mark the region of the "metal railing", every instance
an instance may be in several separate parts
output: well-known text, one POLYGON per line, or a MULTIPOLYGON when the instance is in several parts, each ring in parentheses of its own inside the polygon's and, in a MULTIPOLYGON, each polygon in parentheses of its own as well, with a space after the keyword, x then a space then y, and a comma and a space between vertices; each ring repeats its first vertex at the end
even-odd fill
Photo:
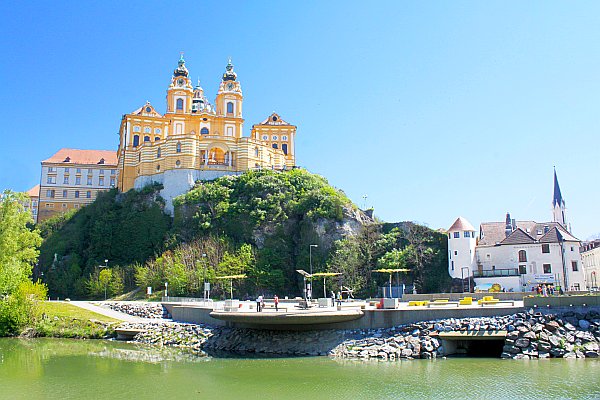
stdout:
POLYGON ((504 269, 484 270, 478 271, 474 271, 472 276, 476 278, 479 277, 498 277, 515 276, 519 276, 519 272, 518 268, 508 268, 504 269))

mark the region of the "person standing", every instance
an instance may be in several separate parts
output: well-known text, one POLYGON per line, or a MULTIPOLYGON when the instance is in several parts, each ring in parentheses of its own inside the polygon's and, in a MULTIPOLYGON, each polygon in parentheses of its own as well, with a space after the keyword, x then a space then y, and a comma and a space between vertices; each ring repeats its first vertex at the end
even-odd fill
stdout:
POLYGON ((263 296, 261 295, 259 295, 256 300, 256 306, 257 312, 261 312, 262 308, 263 296))
POLYGON ((331 295, 332 307, 335 307, 335 292, 333 291, 331 291, 331 295))
POLYGON ((279 299, 277 295, 275 295, 274 298, 274 303, 276 311, 277 313, 278 309, 279 299))

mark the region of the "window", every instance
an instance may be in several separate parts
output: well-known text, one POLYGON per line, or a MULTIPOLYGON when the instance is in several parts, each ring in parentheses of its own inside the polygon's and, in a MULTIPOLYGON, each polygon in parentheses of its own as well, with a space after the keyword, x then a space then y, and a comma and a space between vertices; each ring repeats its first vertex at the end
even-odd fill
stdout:
POLYGON ((100 175, 104 175, 105 174, 105 170, 104 169, 100 169, 99 172, 100 175))
POLYGON ((157 150, 157 158, 161 158, 161 149, 160 146, 157 150))
POLYGON ((54 167, 48 167, 48 171, 49 173, 56 172, 56 168, 54 167))
POLYGON ((451 270, 454 271, 454 261, 451 261, 451 270))
POLYGON ((133 146, 135 147, 139 146, 139 135, 134 135, 133 138, 133 146))
POLYGON ((114 169, 110 171, 110 175, 115 175, 116 173, 116 169, 115 171, 114 169))
POLYGON ((262 139, 266 141, 267 139, 268 141, 268 136, 266 135, 264 135, 263 134, 262 139))
POLYGON ((32 203, 33 207, 37 207, 38 203, 38 202, 34 200, 32 203))
POLYGON ((520 250, 518 253, 519 262, 527 262, 527 255, 525 250, 520 250))
POLYGON ((67 198, 68 196, 68 194, 67 190, 63 190, 62 194, 63 198, 67 198))
POLYGON ((104 186, 104 177, 99 177, 99 184, 100 186, 104 186))
POLYGON ((154 138, 155 142, 157 141, 160 141, 161 138, 157 136, 154 138))
POLYGON ((460 238, 460 232, 454 232, 453 236, 455 237, 453 238, 460 238))
POLYGON ((181 164, 181 161, 179 160, 177 160, 176 163, 175 162, 177 168, 179 168, 181 164))
POLYGON ((52 203, 48 203, 44 206, 46 206, 46 208, 54 208, 54 204, 52 203))
POLYGON ((88 177, 87 180, 87 185, 92 185, 92 177, 88 177))
POLYGON ((64 167, 64 172, 67 173, 69 173, 70 169, 69 167, 65 168, 64 167))
POLYGON ((286 141, 288 140, 288 137, 284 135, 284 136, 281 137, 281 140, 286 141))
POLYGON ((144 136, 144 142, 150 142, 150 137, 148 136, 144 136))
POLYGON ((161 134, 161 129, 159 128, 155 128, 154 133, 157 134, 161 134))
POLYGON ((80 197, 80 193, 77 189, 77 191, 75 191, 74 196, 75 198, 79 198, 80 197))
POLYGON ((457 256, 458 254, 458 252, 456 251, 454 251, 454 255, 457 256))
POLYGON ((227 105, 227 112, 228 114, 232 114, 234 111, 234 106, 232 102, 228 102, 227 105))
POLYGON ((577 272, 578 270, 578 265, 577 261, 572 261, 572 270, 573 272, 577 272))
POLYGON ((205 127, 203 127, 202 129, 201 127, 200 134, 204 135, 208 135, 209 133, 209 129, 205 127))
POLYGON ((55 196, 55 190, 51 189, 52 190, 47 190, 46 196, 50 198, 54 198, 55 196))
POLYGON ((134 126, 133 131, 136 132, 140 132, 141 129, 140 126, 134 126))
POLYGON ((81 183, 81 177, 79 176, 76 177, 76 181, 75 183, 76 185, 80 185, 81 183))
POLYGON ((144 127, 144 133, 151 133, 151 128, 149 127, 144 127))
POLYGON ((284 143, 285 144, 282 144, 281 148, 285 155, 289 154, 288 153, 288 145, 284 143))
POLYGON ((76 171, 76 173, 80 174, 81 172, 81 168, 77 168, 76 171))
POLYGON ((91 198, 91 191, 87 191, 86 196, 87 198, 91 198))
POLYGON ((465 231, 464 230, 463 235, 465 238, 470 238, 470 236, 471 236, 469 231, 465 231))
POLYGON ((549 244, 542 244, 542 253, 550 253, 550 249, 549 244))
POLYGON ((571 247, 571 251, 574 251, 574 247, 572 245, 571 247))
POLYGON ((47 179, 47 183, 50 184, 55 184, 56 182, 56 177, 54 176, 48 176, 47 179))
POLYGON ((115 186, 115 179, 116 178, 112 177, 110 179, 110 186, 113 187, 115 186))
POLYGON ((67 175, 65 175, 63 179, 63 184, 68 184, 69 182, 69 176, 67 175))
POLYGON ((183 99, 179 98, 176 101, 176 109, 179 110, 183 110, 183 99))
POLYGON ((176 153, 181 153, 181 142, 177 142, 176 147, 176 153))
POLYGON ((88 169, 87 171, 89 175, 93 174, 93 170, 92 169, 88 169))
POLYGON ((182 123, 178 123, 175 125, 176 131, 175 133, 178 135, 181 135, 183 132, 183 125, 182 123))
POLYGON ((274 149, 278 149, 278 144, 277 143, 273 143, 272 146, 274 149))
POLYGON ((62 208, 65 209, 67 208, 67 204, 66 203, 62 203, 62 208))
POLYGON ((549 274, 552 273, 551 266, 551 264, 543 264, 543 270, 545 274, 549 274))
POLYGON ((519 265, 519 274, 522 275, 526 274, 527 273, 526 270, 526 265, 519 265))

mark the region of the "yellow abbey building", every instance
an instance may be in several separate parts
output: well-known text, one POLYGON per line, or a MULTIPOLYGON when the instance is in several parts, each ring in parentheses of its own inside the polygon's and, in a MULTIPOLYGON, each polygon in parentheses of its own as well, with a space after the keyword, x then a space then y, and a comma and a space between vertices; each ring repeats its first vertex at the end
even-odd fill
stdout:
POLYGON ((154 182, 162 183, 164 187, 160 194, 167 200, 167 210, 172 212, 172 198, 189 190, 197 180, 210 180, 225 175, 238 174, 251 169, 266 169, 285 170, 295 166, 294 146, 296 127, 286 122, 274 113, 260 123, 252 126, 251 137, 243 137, 243 97, 240 83, 230 60, 222 77, 214 106, 208 101, 200 84, 193 86, 182 54, 167 90, 166 114, 162 115, 149 103, 122 118, 120 129, 120 142, 118 152, 118 187, 122 192, 134 188, 138 189, 154 182))

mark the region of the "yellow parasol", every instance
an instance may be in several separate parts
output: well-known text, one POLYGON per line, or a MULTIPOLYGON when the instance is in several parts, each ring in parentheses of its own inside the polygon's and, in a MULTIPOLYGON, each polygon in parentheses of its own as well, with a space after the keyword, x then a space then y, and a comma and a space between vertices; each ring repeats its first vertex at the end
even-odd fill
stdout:
POLYGON ((371 271, 373 272, 384 273, 388 273, 389 275, 389 280, 390 296, 391 298, 392 288, 392 277, 393 273, 405 272, 409 272, 412 270, 404 268, 390 269, 380 268, 382 269, 378 269, 371 271))
POLYGON ((229 279, 230 281, 230 294, 232 300, 233 298, 233 280, 236 279, 243 279, 247 277, 245 274, 239 274, 235 275, 231 275, 215 277, 215 279, 229 279))
POLYGON ((325 299, 327 297, 326 290, 326 278, 329 277, 341 275, 341 273, 331 272, 320 272, 318 273, 314 273, 313 272, 312 277, 323 277, 323 283, 324 295, 325 299))

